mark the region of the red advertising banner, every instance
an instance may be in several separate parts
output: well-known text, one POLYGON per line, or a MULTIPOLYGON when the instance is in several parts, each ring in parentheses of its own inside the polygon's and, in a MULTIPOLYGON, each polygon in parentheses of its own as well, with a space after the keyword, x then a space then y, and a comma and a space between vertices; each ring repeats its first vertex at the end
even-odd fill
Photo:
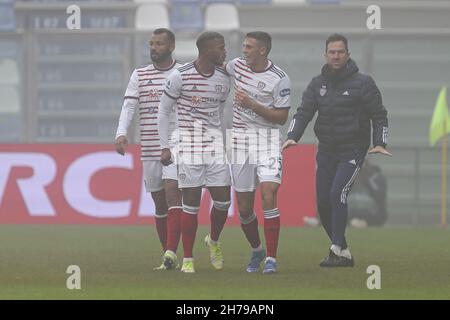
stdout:
MULTIPOLYGON (((145 192, 143 180, 139 146, 130 145, 125 156, 118 155, 112 145, 74 144, 0 144, 0 224, 150 224, 154 222, 154 204, 150 195, 145 192)), ((283 157, 283 175, 278 197, 278 205, 281 216, 281 224, 285 226, 302 226, 304 216, 315 216, 315 160, 316 148, 312 145, 299 145, 285 151, 283 157)), ((199 214, 199 224, 209 224, 209 209, 212 204, 208 193, 205 189, 199 214)), ((236 199, 232 191, 232 205, 229 211, 227 224, 239 224, 236 199)), ((262 218, 261 197, 258 190, 254 209, 261 220, 262 218)))

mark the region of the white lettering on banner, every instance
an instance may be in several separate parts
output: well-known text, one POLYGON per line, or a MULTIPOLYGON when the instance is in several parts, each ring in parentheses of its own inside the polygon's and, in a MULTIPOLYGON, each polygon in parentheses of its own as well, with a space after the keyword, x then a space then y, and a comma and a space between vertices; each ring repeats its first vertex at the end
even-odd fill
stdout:
POLYGON ((147 193, 145 187, 144 178, 142 174, 141 185, 140 202, 139 207, 138 216, 145 217, 153 217, 155 214, 155 205, 150 195, 150 193, 147 193))
POLYGON ((117 153, 106 151, 92 153, 81 157, 74 161, 69 167, 64 177, 63 185, 63 189, 65 197, 70 206, 81 213, 90 216, 100 218, 115 218, 126 217, 130 215, 131 204, 131 200, 117 201, 108 201, 96 199, 91 193, 89 185, 91 177, 99 170, 107 168, 118 168, 133 169, 133 160, 131 155, 126 154, 122 157, 117 157, 117 153), (109 163, 113 163, 113 165, 106 165, 109 163))
POLYGON ((32 216, 55 216, 55 212, 52 204, 44 188, 51 183, 55 177, 57 168, 54 159, 48 155, 40 153, 24 152, 18 152, 16 153, 0 153, 0 204, 1 204, 10 173, 13 167, 28 167, 33 169, 33 175, 30 177, 17 179, 17 184, 29 213, 32 216))

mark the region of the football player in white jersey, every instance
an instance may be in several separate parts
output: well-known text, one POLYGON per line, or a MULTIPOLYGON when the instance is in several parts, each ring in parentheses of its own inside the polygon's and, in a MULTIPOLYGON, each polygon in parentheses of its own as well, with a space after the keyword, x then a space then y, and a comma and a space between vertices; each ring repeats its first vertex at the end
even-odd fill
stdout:
MULTIPOLYGON (((204 32, 198 38, 196 42, 199 54, 197 59, 173 71, 167 80, 165 91, 160 104, 158 126, 162 151, 161 162, 166 165, 170 165, 175 158, 178 165, 179 186, 182 190, 183 198, 182 229, 182 240, 184 252, 184 257, 181 271, 187 273, 195 273, 193 254, 193 249, 198 223, 198 214, 202 193, 202 186, 207 187, 213 200, 213 206, 211 210, 211 233, 206 236, 205 241, 209 249, 210 259, 214 268, 223 269, 223 260, 219 237, 227 218, 228 209, 230 205, 230 187, 231 181, 229 169, 225 156, 222 129, 222 111, 230 89, 230 78, 222 67, 226 55, 224 37, 218 32, 204 32), (174 105, 176 105, 179 137, 178 151, 171 151, 169 143, 168 117, 174 105)), ((176 257, 174 252, 166 251, 165 259, 169 265, 176 257)))
POLYGON ((263 273, 268 274, 276 272, 276 256, 278 244, 280 225, 280 216, 277 204, 277 193, 281 182, 282 166, 281 143, 279 128, 287 121, 290 105, 291 84, 288 75, 267 58, 271 48, 271 36, 265 32, 255 31, 247 34, 243 43, 243 57, 234 59, 226 64, 226 70, 234 79, 235 95, 233 109, 233 119, 231 169, 233 186, 236 191, 241 222, 241 226, 252 248, 251 258, 247 266, 247 272, 259 272, 261 262, 265 259, 263 273), (264 231, 267 251, 267 255, 261 244, 258 232, 258 224, 254 209, 254 202, 255 190, 259 182, 264 213, 264 231))
MULTIPOLYGON (((135 110, 138 109, 140 118, 140 132, 141 158, 143 166, 145 187, 147 192, 150 192, 155 204, 155 221, 157 233, 164 252, 168 250, 176 252, 180 238, 181 228, 181 217, 182 207, 181 192, 178 188, 177 175, 177 169, 175 165, 163 166, 160 161, 161 151, 157 128, 157 115, 160 98, 163 92, 166 79, 170 73, 181 65, 172 58, 172 53, 175 48, 175 36, 170 30, 163 28, 154 30, 149 43, 150 47, 150 55, 153 63, 141 68, 135 69, 131 76, 125 95, 116 136, 115 146, 118 153, 124 155, 128 142, 127 135, 135 110)), ((177 263, 175 260, 173 264, 167 265, 163 263, 153 270, 165 270, 175 268, 177 263)), ((171 113, 171 131, 176 128, 176 115, 171 113)))

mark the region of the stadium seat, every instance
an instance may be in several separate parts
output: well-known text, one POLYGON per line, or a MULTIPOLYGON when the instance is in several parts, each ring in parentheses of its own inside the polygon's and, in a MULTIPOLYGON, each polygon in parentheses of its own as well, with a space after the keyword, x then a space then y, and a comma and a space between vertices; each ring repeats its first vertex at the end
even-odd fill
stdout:
POLYGON ((177 39, 176 46, 174 53, 175 56, 178 61, 183 62, 191 61, 195 59, 197 55, 198 51, 195 42, 196 41, 195 37, 188 37, 182 38, 178 37, 177 39))
POLYGON ((0 114, 4 114, 5 113, 9 114, 14 113, 20 113, 20 101, 17 86, 3 85, 1 86, 0 87, 0 114))
POLYGON ((205 28, 208 30, 225 31, 238 30, 240 26, 239 21, 239 17, 237 9, 234 4, 222 3, 218 3, 214 4, 211 4, 206 7, 205 16, 205 28))
POLYGON ((139 30, 153 30, 157 28, 169 28, 169 16, 168 11, 166 6, 162 4, 141 4, 137 9, 135 21, 135 28, 139 30))
POLYGON ((1 0, 0 3, 0 31, 8 31, 15 30, 16 28, 15 12, 14 7, 14 0, 1 0))
POLYGON ((202 31, 204 27, 204 20, 202 4, 199 0, 170 0, 170 25, 172 30, 177 31, 202 31))
POLYGON ((11 59, 1 59, 0 57, 0 85, 8 84, 11 85, 18 85, 19 83, 19 74, 17 65, 16 61, 15 61, 11 59))

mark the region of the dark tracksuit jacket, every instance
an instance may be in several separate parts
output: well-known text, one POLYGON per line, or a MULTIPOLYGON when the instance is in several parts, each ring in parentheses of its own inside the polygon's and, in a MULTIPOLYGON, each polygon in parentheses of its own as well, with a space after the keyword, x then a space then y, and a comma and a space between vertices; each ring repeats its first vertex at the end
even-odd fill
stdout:
POLYGON ((347 195, 363 161, 370 144, 372 131, 373 146, 386 146, 388 127, 387 112, 382 103, 381 94, 373 79, 369 76, 361 73, 353 60, 349 59, 348 64, 336 73, 331 73, 327 65, 323 66, 321 74, 313 78, 304 92, 301 104, 293 118, 288 131, 288 138, 297 141, 301 138, 308 124, 318 111, 318 116, 314 126, 314 130, 319 142, 318 146, 316 184, 318 210, 322 222, 333 243, 345 248, 346 244, 344 235, 347 216, 347 195))

